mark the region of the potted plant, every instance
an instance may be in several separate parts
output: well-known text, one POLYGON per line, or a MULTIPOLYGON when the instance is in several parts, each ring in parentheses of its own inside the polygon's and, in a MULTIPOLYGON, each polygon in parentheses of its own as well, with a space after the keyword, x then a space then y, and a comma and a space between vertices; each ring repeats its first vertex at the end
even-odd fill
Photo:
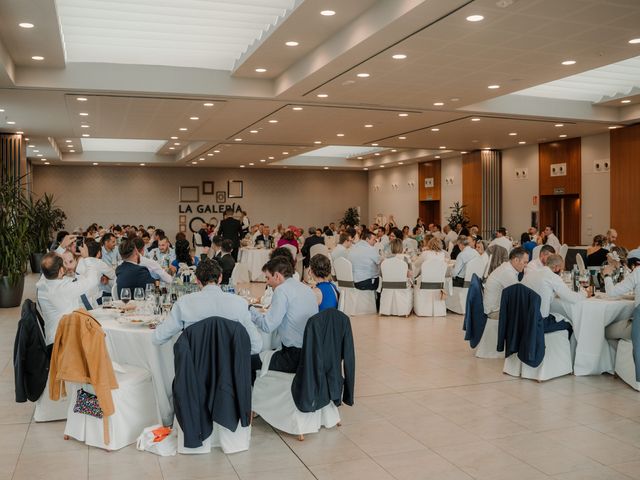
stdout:
POLYGON ((355 207, 349 207, 345 212, 341 222, 342 225, 354 227, 360 224, 360 217, 358 211, 355 207))
POLYGON ((26 266, 30 251, 29 247, 30 231, 31 222, 30 221, 27 203, 21 178, 8 177, 2 180, 0 184, 0 308, 6 308, 19 306, 21 301, 24 287, 24 277, 26 270, 26 266))
POLYGON ((465 211, 466 205, 461 205, 460 202, 455 202, 450 208, 451 212, 447 220, 449 225, 454 231, 457 224, 460 224, 464 228, 468 227, 470 221, 465 211))
POLYGON ((66 215, 62 210, 55 205, 53 195, 45 194, 36 200, 32 198, 28 198, 27 203, 30 220, 32 224, 31 228, 30 247, 30 262, 32 273, 40 273, 40 265, 42 257, 48 250, 51 243, 51 237, 54 232, 63 228, 66 215))

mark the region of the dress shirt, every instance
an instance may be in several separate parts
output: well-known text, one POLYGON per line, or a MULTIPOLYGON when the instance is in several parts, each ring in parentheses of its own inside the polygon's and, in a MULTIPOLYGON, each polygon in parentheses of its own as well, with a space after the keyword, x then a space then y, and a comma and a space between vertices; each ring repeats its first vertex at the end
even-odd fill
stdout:
POLYGON ((103 262, 115 269, 116 266, 120 264, 122 260, 118 250, 117 246, 110 251, 103 247, 102 246, 101 253, 101 258, 103 262))
POLYGON ((547 237, 546 242, 546 244, 551 246, 555 249, 555 253, 558 254, 560 253, 561 244, 559 240, 556 235, 552 233, 547 237))
POLYGON ((635 305, 637 308, 640 304, 640 267, 636 267, 631 273, 625 273, 625 277, 623 281, 614 285, 612 278, 608 276, 604 278, 606 294, 610 296, 620 296, 629 293, 633 291, 635 295, 635 305))
POLYGON ((91 273, 92 268, 98 275, 99 282, 95 289, 88 293, 88 297, 94 300, 102 296, 102 291, 111 295, 111 288, 116 277, 115 271, 113 267, 104 262, 100 259, 93 257, 88 257, 79 259, 76 270, 76 274, 81 277, 91 273), (107 284, 102 284, 101 279, 102 275, 106 277, 110 280, 107 284))
POLYGON ((538 258, 529 262, 528 262, 525 268, 525 274, 528 274, 535 271, 540 270, 546 266, 542 264, 540 258, 538 258))
POLYGON ((582 293, 573 291, 565 284, 560 276, 551 271, 550 267, 545 267, 537 271, 527 273, 524 277, 521 283, 536 292, 541 298, 541 304, 540 309, 542 317, 545 318, 549 316, 551 303, 556 296, 560 299, 572 303, 577 303, 585 300, 586 296, 582 293))
POLYGON ((518 278, 519 272, 512 266, 511 262, 507 261, 495 269, 488 277, 484 288, 483 299, 484 311, 486 315, 499 311, 501 299, 502 291, 506 288, 519 282, 518 278))
POLYGON ((425 261, 435 259, 439 259, 443 262, 446 262, 446 255, 444 250, 437 251, 431 250, 423 250, 413 263, 414 274, 416 277, 421 274, 421 269, 422 265, 425 261))
POLYGON ((160 280, 165 283, 172 283, 173 277, 169 273, 164 270, 158 262, 150 258, 140 256, 138 264, 148 269, 152 277, 156 279, 160 280))
POLYGON ((176 259, 175 252, 173 248, 169 248, 167 252, 161 252, 159 248, 154 248, 149 252, 148 257, 153 260, 157 261, 161 267, 168 267, 176 259))
POLYGON ((481 255, 472 247, 468 245, 458 254, 456 258, 456 262, 452 271, 452 276, 464 278, 466 270, 466 266, 468 262, 481 255))
POLYGON ((379 252, 376 246, 370 246, 365 240, 361 240, 350 248, 348 253, 347 258, 352 264, 353 272, 353 278, 355 283, 379 277, 379 266, 381 259, 379 252))
POLYGON ((458 235, 457 233, 452 230, 444 236, 445 248, 449 248, 448 247, 451 242, 455 243, 457 241, 458 235))
POLYGON ((76 309, 85 307, 80 296, 89 295, 91 291, 95 291, 99 284, 100 274, 93 265, 89 264, 84 267, 85 273, 81 276, 72 277, 66 276, 60 279, 49 280, 42 275, 36 285, 37 300, 45 323, 45 340, 47 345, 53 344, 58 324, 62 316, 71 313, 76 309))
POLYGON ((269 333, 277 330, 283 345, 287 347, 295 347, 302 348, 304 332, 308 319, 319 312, 316 296, 310 288, 294 278, 289 278, 274 289, 270 308, 265 313, 251 306, 251 319, 261 331, 269 333))
POLYGON ((172 308, 166 320, 158 325, 154 333, 153 343, 158 345, 164 343, 189 326, 203 319, 216 316, 239 322, 243 325, 249 335, 251 347, 251 354, 259 354, 262 348, 262 338, 256 327, 251 321, 251 317, 246 300, 236 295, 223 292, 218 285, 208 284, 198 292, 185 295, 179 298, 172 308))
POLYGON ((330 254, 331 256, 332 262, 335 262, 338 258, 342 258, 342 257, 346 258, 348 256, 349 250, 342 244, 337 244, 333 249, 330 254))
POLYGON ((504 236, 500 237, 497 237, 492 240, 489 245, 489 246, 494 245, 498 245, 506 249, 508 254, 512 249, 513 248, 512 241, 508 239, 510 238, 508 238, 504 236))

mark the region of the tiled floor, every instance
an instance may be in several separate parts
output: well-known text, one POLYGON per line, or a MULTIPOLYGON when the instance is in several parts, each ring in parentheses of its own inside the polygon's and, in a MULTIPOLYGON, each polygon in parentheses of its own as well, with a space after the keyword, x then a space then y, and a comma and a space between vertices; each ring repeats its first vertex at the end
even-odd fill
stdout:
MULTIPOLYGON (((609 375, 590 377, 567 376, 540 384, 525 380, 514 379, 501 373, 501 360, 477 360, 463 341, 460 316, 454 315, 442 318, 353 317, 357 353, 356 406, 340 408, 344 426, 307 436, 304 442, 272 430, 259 418, 255 424, 250 451, 229 456, 217 451, 205 456, 180 456, 165 458, 137 452, 133 446, 112 454, 61 438, 65 423, 32 424, 33 404, 14 404, 11 357, 19 309, 0 310, 0 479, 116 478, 173 479, 351 479, 365 480, 386 479, 529 479, 589 480, 640 479, 640 394, 609 375)), ((28 283, 26 294, 33 295, 33 276, 28 283)))

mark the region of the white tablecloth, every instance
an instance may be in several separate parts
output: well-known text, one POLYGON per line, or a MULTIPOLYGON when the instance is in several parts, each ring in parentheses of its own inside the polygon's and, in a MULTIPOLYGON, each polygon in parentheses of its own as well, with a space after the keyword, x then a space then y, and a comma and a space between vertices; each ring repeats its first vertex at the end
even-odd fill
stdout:
POLYGON ((121 325, 117 320, 96 315, 106 335, 106 342, 112 361, 123 364, 127 364, 147 369, 151 373, 156 397, 162 420, 164 425, 169 425, 173 423, 174 413, 172 399, 172 383, 174 378, 173 341, 168 342, 160 346, 154 345, 152 341, 154 331, 146 326, 131 326, 121 325))
POLYGON ((569 320, 573 327, 577 344, 575 353, 574 370, 574 375, 589 375, 600 374, 604 372, 612 372, 614 368, 614 359, 605 336, 605 327, 614 322, 630 318, 634 307, 634 302, 630 300, 592 298, 576 304, 572 304, 556 299, 552 302, 550 312, 554 314, 560 314, 569 320))
POLYGON ((246 264, 249 270, 250 280, 257 282, 264 282, 265 280, 262 268, 268 261, 271 250, 264 248, 261 249, 248 247, 244 247, 240 249, 238 258, 240 263, 246 264))

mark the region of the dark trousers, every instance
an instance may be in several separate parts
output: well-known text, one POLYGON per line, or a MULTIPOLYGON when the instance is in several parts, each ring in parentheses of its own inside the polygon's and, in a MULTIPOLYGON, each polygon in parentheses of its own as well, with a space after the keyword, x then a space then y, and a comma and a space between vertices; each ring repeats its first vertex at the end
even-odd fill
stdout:
POLYGON ((375 293, 376 310, 379 311, 380 301, 380 294, 377 290, 379 285, 379 278, 372 278, 374 279, 369 279, 358 282, 354 282, 354 287, 359 290, 365 290, 374 291, 375 293))
MULTIPOLYGON (((283 345, 281 350, 276 351, 271 358, 268 370, 290 373, 296 373, 300 360, 302 349, 297 347, 288 347, 283 345)), ((262 367, 262 362, 258 353, 251 356, 252 381, 255 380, 256 371, 260 370, 262 367)))
POLYGON ((548 333, 563 330, 567 330, 569 338, 570 338, 573 332, 572 326, 567 322, 563 320, 560 321, 556 321, 554 316, 551 313, 549 316, 543 319, 543 325, 544 333, 548 333))

